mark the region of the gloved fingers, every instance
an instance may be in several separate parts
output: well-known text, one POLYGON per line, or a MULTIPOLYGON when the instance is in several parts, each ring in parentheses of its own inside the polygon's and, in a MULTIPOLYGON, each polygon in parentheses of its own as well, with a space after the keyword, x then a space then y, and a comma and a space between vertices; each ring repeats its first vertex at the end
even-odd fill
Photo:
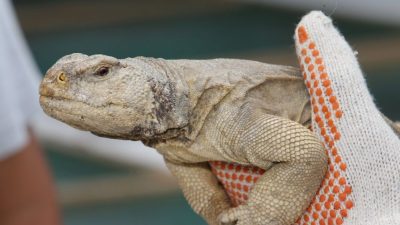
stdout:
POLYGON ((310 99, 312 107, 312 127, 314 132, 324 144, 329 158, 329 170, 311 206, 299 221, 299 224, 306 224, 310 221, 317 221, 321 224, 330 224, 334 222, 338 224, 346 223, 346 219, 362 224, 369 221, 365 218, 378 218, 377 211, 384 209, 391 209, 398 208, 398 195, 396 190, 398 177, 400 155, 398 151, 400 147, 400 141, 391 128, 385 121, 375 105, 366 85, 362 72, 352 49, 340 33, 333 25, 331 19, 320 12, 311 12, 302 19, 296 28, 295 37, 296 50, 305 83, 310 95, 310 99), (371 195, 366 193, 376 192, 383 193, 379 190, 391 190, 382 194, 371 195), (375 182, 377 177, 384 177, 382 182, 375 182), (351 210, 355 206, 358 210, 351 210))
POLYGON ((349 184, 346 174, 347 162, 342 159, 342 149, 338 148, 338 143, 342 138, 342 131, 339 126, 343 116, 343 102, 348 100, 340 98, 339 92, 347 93, 351 84, 346 83, 349 79, 356 83, 352 77, 359 77, 363 78, 357 62, 350 47, 333 25, 331 19, 327 17, 321 12, 311 12, 302 19, 296 28, 295 37, 296 50, 305 83, 310 95, 310 99, 312 107, 312 120, 313 130, 324 144, 329 158, 329 169, 319 191, 313 201, 310 207, 300 220, 300 224, 305 224, 310 220, 318 222, 321 224, 328 224, 333 221, 338 224, 342 224, 349 211, 353 206, 352 188, 349 184), (322 209, 326 209, 328 213, 324 213, 322 209))

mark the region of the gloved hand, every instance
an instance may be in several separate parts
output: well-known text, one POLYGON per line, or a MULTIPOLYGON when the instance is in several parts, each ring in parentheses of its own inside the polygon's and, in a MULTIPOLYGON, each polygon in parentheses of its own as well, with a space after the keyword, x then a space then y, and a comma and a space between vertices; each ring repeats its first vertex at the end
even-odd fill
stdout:
POLYGON ((311 206, 298 223, 307 225, 309 221, 315 221, 321 224, 358 224, 391 225, 400 224, 400 141, 394 131, 387 123, 375 105, 366 85, 362 72, 353 51, 343 37, 333 25, 331 19, 320 12, 311 12, 302 19, 296 28, 295 37, 296 52, 298 56, 304 79, 309 92, 312 104, 312 128, 324 144, 330 159, 328 172, 320 190, 311 206))
MULTIPOLYGON (((312 129, 325 145, 329 159, 329 169, 319 191, 308 209, 296 224, 344 225, 400 225, 400 139, 400 125, 392 123, 383 116, 376 107, 370 94, 354 53, 348 44, 333 25, 331 19, 320 12, 312 12, 302 18, 295 31, 295 41, 296 49, 306 86, 310 94, 312 105, 312 129)), ((234 168, 239 168, 235 163, 212 162, 211 167, 218 178, 223 184, 234 205, 244 204, 247 199, 247 195, 258 178, 263 174, 263 170, 249 166, 241 166, 241 170, 253 178, 247 181, 245 176, 238 178, 239 184, 233 185, 224 177, 225 173, 235 174, 234 168)))

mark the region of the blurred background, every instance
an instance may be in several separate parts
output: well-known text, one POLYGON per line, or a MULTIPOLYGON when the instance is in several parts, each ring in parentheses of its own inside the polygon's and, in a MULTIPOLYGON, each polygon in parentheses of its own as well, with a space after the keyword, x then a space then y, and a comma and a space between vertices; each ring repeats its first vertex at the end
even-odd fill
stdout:
MULTIPOLYGON (((75 52, 87 54, 105 54, 120 58, 139 56, 200 59, 222 57, 249 59, 278 64, 296 65, 292 38, 296 24, 305 13, 312 9, 318 9, 333 17, 335 22, 358 54, 370 88, 380 109, 390 118, 400 121, 400 13, 400 3, 395 0, 367 1, 356 0, 350 1, 311 0, 307 1, 271 0, 232 1, 210 0, 134 0, 14 0, 14 6, 23 31, 42 74, 60 57, 75 52)), ((206 224, 190 208, 165 168, 161 158, 154 150, 144 147, 141 143, 103 139, 68 127, 43 115, 39 115, 33 124, 42 142, 57 184, 58 200, 62 208, 64 224, 69 225, 110 225, 206 224)))

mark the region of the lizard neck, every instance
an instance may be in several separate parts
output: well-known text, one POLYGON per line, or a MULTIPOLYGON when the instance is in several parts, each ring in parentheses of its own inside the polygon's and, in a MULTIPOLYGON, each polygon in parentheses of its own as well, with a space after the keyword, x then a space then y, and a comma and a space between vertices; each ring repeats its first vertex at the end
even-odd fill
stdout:
POLYGON ((165 123, 167 128, 164 132, 157 134, 152 134, 151 138, 145 139, 141 138, 142 142, 150 147, 154 147, 169 140, 176 140, 187 143, 195 139, 203 126, 203 124, 213 107, 219 103, 229 92, 234 85, 228 84, 230 81, 224 72, 217 76, 213 76, 213 72, 220 71, 220 69, 214 67, 218 64, 209 60, 169 60, 149 58, 139 58, 148 64, 158 72, 153 74, 149 80, 150 87, 153 93, 156 104, 154 112, 158 121, 165 123))
POLYGON ((185 136, 186 140, 193 141, 199 134, 207 117, 214 107, 220 103, 230 92, 237 83, 234 79, 229 79, 229 70, 221 68, 221 63, 214 60, 169 60, 170 67, 179 73, 179 79, 183 81, 187 87, 188 91, 188 100, 190 109, 188 133, 185 136))
POLYGON ((180 77, 180 73, 168 65, 167 60, 143 57, 125 59, 123 62, 134 69, 141 69, 140 73, 145 74, 146 83, 148 84, 148 88, 151 93, 151 102, 152 106, 151 113, 151 119, 147 120, 148 122, 142 126, 135 127, 132 131, 131 135, 131 139, 141 141, 145 144, 151 146, 155 143, 180 136, 187 132, 189 120, 189 112, 190 110, 188 98, 188 87, 180 77))

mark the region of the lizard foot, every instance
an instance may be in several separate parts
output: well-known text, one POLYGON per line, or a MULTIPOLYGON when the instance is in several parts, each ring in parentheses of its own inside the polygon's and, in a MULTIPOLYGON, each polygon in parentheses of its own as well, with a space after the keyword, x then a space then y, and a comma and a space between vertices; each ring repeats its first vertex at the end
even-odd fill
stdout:
POLYGON ((248 224, 255 225, 282 225, 282 224, 279 220, 271 218, 266 217, 263 213, 257 213, 257 211, 256 207, 251 207, 247 205, 240 205, 240 206, 233 208, 228 209, 222 212, 218 217, 219 225, 250 225, 248 224))
POLYGON ((247 217, 248 213, 247 206, 245 205, 240 205, 240 206, 233 208, 228 209, 224 211, 219 215, 218 220, 220 225, 237 225, 241 224, 241 218, 246 217, 247 217))

